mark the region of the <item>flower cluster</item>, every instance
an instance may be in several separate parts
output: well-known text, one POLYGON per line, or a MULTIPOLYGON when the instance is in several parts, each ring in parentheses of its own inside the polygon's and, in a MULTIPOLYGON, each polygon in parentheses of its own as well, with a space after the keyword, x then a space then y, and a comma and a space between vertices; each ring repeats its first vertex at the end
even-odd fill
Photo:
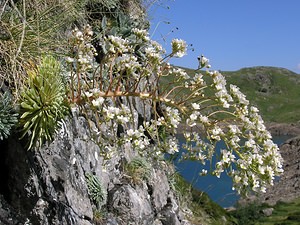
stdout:
POLYGON ((123 39, 120 37, 112 35, 109 35, 107 39, 109 44, 108 51, 114 54, 118 53, 121 54, 127 52, 129 49, 128 44, 128 40, 124 39, 123 39))
POLYGON ((150 40, 149 35, 147 31, 146 30, 142 30, 137 28, 133 28, 132 31, 136 36, 138 38, 145 42, 151 41, 150 40))
POLYGON ((131 129, 127 130, 125 135, 124 138, 126 143, 130 143, 135 150, 139 151, 141 155, 145 155, 146 153, 146 148, 150 145, 150 141, 146 135, 145 136, 145 131, 143 127, 141 126, 140 125, 139 129, 134 129, 136 130, 131 129))
POLYGON ((75 55, 67 57, 66 60, 69 63, 74 63, 75 61, 78 62, 78 67, 82 70, 90 69, 95 56, 97 54, 96 50, 92 44, 90 43, 93 35, 93 32, 90 26, 86 26, 83 32, 79 31, 76 27, 72 33, 72 37, 70 40, 72 46, 76 44, 76 50, 75 55))
MULTIPOLYGON (((196 126, 204 129, 207 135, 206 138, 213 144, 223 141, 227 147, 227 149, 222 150, 219 156, 216 152, 212 155, 210 151, 203 153, 203 148, 195 150, 198 146, 185 144, 183 147, 189 151, 183 156, 188 159, 188 154, 193 160, 197 157, 203 164, 205 160, 219 159, 215 165, 215 169, 211 172, 219 178, 224 171, 233 178, 234 184, 233 188, 240 193, 245 193, 250 189, 254 191, 265 191, 268 185, 272 185, 275 177, 280 175, 283 171, 282 166, 282 159, 280 155, 278 146, 272 142, 270 133, 267 131, 262 119, 258 113, 258 109, 250 105, 244 94, 240 92, 238 87, 230 84, 229 92, 226 87, 226 81, 223 75, 216 71, 211 72, 206 72, 207 77, 212 78, 211 89, 214 93, 214 97, 202 95, 199 101, 201 104, 194 102, 186 120, 187 128, 185 132, 187 132, 186 136, 190 136, 190 132, 196 126), (228 120, 234 122, 229 124, 228 120), (222 121, 222 117, 227 119, 222 121)), ((199 140, 195 140, 186 139, 190 143, 199 143, 199 140)), ((209 87, 203 84, 199 86, 209 87)))
POLYGON ((165 117, 166 125, 171 129, 175 131, 175 130, 178 126, 181 120, 181 119, 178 109, 170 107, 166 107, 165 111, 166 113, 165 117))
MULTIPOLYGON (((270 133, 266 129, 257 108, 250 105, 244 94, 235 85, 227 85, 225 77, 218 71, 203 71, 198 69, 210 69, 209 60, 202 55, 198 58, 199 67, 194 74, 188 73, 182 69, 170 66, 167 62, 170 57, 181 57, 186 54, 186 42, 178 39, 172 40, 172 51, 169 55, 162 57, 165 52, 159 44, 149 38, 146 31, 134 28, 129 39, 111 35, 100 41, 99 46, 103 46, 104 59, 90 75, 87 71, 80 74, 85 79, 85 85, 80 87, 74 87, 78 93, 83 89, 85 103, 85 107, 93 111, 95 115, 97 139, 102 151, 111 157, 118 153, 118 149, 134 149, 142 155, 150 155, 161 156, 166 152, 172 154, 179 151, 178 141, 175 136, 180 124, 186 141, 181 147, 186 150, 181 158, 197 160, 204 164, 208 161, 215 162, 210 172, 218 177, 225 173, 232 177, 234 183, 233 187, 240 193, 245 193, 250 190, 257 191, 264 191, 268 185, 272 185, 275 177, 282 173, 282 159, 277 145, 272 142, 270 133), (216 143, 223 141, 226 147, 219 152, 215 151, 216 143)), ((91 55, 96 54, 90 44, 90 39, 83 38, 92 32, 74 31, 74 35, 78 45, 84 45, 89 53, 80 55, 91 55)), ((209 171, 203 170, 200 175, 206 175, 209 171)), ((74 61, 83 62, 79 56, 74 61)), ((87 60, 86 63, 90 65, 92 60, 87 60)))
POLYGON ((202 55, 198 57, 198 60, 199 64, 198 69, 205 68, 210 68, 211 66, 209 63, 209 59, 208 59, 203 55, 202 55))
POLYGON ((172 68, 172 72, 171 72, 173 76, 177 77, 178 80, 186 80, 190 79, 190 77, 185 70, 184 70, 180 68, 172 68))
POLYGON ((175 57, 181 58, 182 57, 185 55, 186 55, 187 47, 187 45, 185 41, 180 39, 173 39, 171 44, 172 46, 172 55, 175 57))
POLYGON ((160 63, 162 60, 162 54, 163 50, 161 45, 158 43, 154 41, 150 41, 151 45, 146 47, 145 50, 146 56, 150 62, 152 62, 154 64, 160 64, 160 63))

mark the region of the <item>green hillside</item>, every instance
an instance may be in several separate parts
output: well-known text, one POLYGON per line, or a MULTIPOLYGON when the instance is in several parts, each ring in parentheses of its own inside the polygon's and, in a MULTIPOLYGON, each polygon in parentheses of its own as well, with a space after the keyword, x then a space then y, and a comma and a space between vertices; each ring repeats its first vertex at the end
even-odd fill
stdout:
MULTIPOLYGON (((300 122, 300 75, 283 68, 271 67, 256 67, 244 68, 237 71, 220 71, 226 78, 228 83, 236 84, 240 89, 245 94, 252 104, 258 107, 262 116, 265 121, 270 122, 291 123, 300 122)), ((193 74, 193 70, 187 69, 186 70, 189 74, 193 74)))

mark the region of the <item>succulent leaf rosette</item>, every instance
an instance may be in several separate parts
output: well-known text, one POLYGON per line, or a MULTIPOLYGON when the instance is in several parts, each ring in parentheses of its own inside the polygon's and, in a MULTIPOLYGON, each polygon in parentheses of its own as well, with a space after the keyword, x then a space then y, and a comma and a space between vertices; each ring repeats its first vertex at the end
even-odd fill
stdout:
POLYGON ((3 94, 0 94, 0 140, 2 140, 9 137, 8 136, 10 135, 12 127, 18 122, 18 115, 14 110, 11 103, 11 99, 7 91, 3 94))
POLYGON ((28 137, 28 149, 40 146, 47 141, 52 141, 55 133, 60 126, 60 122, 64 117, 67 111, 67 108, 65 102, 66 97, 65 88, 60 72, 60 64, 53 56, 44 56, 42 59, 40 64, 34 69, 27 70, 28 78, 28 85, 22 93, 21 108, 22 114, 20 118, 20 122, 22 129, 22 134, 21 138, 28 137))

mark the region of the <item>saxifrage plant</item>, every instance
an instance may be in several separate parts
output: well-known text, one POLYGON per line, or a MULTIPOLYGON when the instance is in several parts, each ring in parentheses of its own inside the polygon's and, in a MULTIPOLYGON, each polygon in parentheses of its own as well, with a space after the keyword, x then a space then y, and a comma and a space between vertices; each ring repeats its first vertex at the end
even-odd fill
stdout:
POLYGON ((252 191, 265 191, 283 171, 282 164, 282 158, 277 145, 273 143, 271 135, 267 130, 257 108, 250 105, 244 94, 234 85, 228 85, 224 76, 219 72, 210 70, 209 60, 203 55, 198 58, 199 68, 195 70, 194 75, 189 75, 182 69, 171 66, 167 62, 173 57, 180 58, 186 54, 187 46, 185 41, 178 39, 172 41, 172 52, 167 55, 159 44, 149 38, 147 31, 133 28, 131 36, 124 38, 119 36, 109 35, 100 40, 99 45, 103 47, 104 54, 100 63, 96 63, 94 57, 97 52, 91 43, 93 36, 92 28, 88 26, 82 31, 74 30, 70 43, 73 47, 70 56, 66 59, 70 64, 70 78, 71 100, 80 104, 93 112, 97 126, 93 128, 96 134, 96 140, 102 150, 101 153, 109 157, 123 153, 119 149, 134 149, 143 157, 149 157, 153 158, 162 157, 165 152, 172 154, 179 151, 178 141, 175 135, 178 131, 179 124, 186 142, 181 146, 185 151, 181 158, 196 160, 203 164, 211 162, 211 171, 203 170, 200 175, 212 174, 219 177, 225 173, 233 179, 233 188, 242 194, 252 191), (215 150, 216 144, 222 140, 226 147, 219 152, 215 150), (137 107, 136 102, 143 106, 137 107))

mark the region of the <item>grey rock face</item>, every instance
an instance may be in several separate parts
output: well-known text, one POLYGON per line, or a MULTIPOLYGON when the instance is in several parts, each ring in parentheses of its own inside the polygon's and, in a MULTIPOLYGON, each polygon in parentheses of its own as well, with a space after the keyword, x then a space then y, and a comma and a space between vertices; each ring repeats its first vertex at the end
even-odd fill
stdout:
POLYGON ((0 224, 10 225, 14 225, 20 223, 24 224, 21 222, 28 220, 25 218, 20 216, 5 200, 1 194, 0 197, 0 224))
POLYGON ((148 197, 148 193, 143 190, 140 186, 134 189, 129 185, 123 185, 125 186, 118 187, 111 191, 111 197, 110 206, 112 211, 116 212, 116 214, 122 218, 122 224, 130 223, 139 224, 151 224, 154 217, 149 195, 148 197))
POLYGON ((152 193, 153 203, 154 205, 157 210, 161 210, 165 205, 167 205, 168 198, 168 194, 170 190, 169 184, 166 176, 163 172, 159 170, 160 171, 156 171, 153 183, 153 195, 152 193))
POLYGON ((29 222, 35 225, 46 225, 50 224, 75 225, 108 224, 114 225, 133 224, 139 225, 144 224, 187 224, 183 219, 183 214, 180 210, 179 204, 169 185, 166 171, 157 162, 152 170, 150 179, 144 180, 138 184, 133 184, 124 178, 122 163, 134 156, 134 152, 123 152, 109 160, 104 160, 99 154, 101 150, 93 140, 88 121, 77 113, 73 111, 73 116, 65 121, 64 127, 52 143, 34 151, 26 151, 18 140, 13 138, 0 143, 2 157, 1 161, 2 167, 1 177, 6 185, 1 188, 0 194, 4 196, 0 210, 0 220, 4 224, 12 224, 29 222), (95 220, 93 210, 97 209, 95 205, 90 199, 87 183, 85 176, 87 173, 95 175, 100 181, 103 187, 108 193, 107 202, 103 202, 100 210, 104 215, 100 222, 95 220))
POLYGON ((264 215, 268 217, 272 215, 274 208, 265 208, 267 209, 263 209, 262 211, 264 215))

